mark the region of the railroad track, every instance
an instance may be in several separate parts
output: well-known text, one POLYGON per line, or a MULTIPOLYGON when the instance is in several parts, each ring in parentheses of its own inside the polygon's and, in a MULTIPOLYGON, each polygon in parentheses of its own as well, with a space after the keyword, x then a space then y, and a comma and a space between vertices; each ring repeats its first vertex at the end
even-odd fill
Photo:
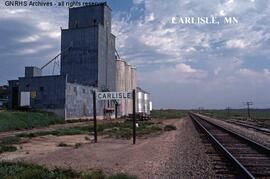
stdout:
POLYGON ((236 171, 231 172, 235 174, 237 178, 270 178, 270 149, 264 146, 241 135, 229 130, 222 127, 216 124, 212 123, 193 113, 188 114, 197 126, 207 137, 211 142, 216 149, 218 151, 230 162, 236 171))
POLYGON ((268 128, 263 127, 256 125, 246 123, 238 121, 227 121, 230 123, 235 124, 239 126, 245 127, 246 128, 250 128, 256 131, 261 132, 268 134, 270 134, 270 129, 268 128))

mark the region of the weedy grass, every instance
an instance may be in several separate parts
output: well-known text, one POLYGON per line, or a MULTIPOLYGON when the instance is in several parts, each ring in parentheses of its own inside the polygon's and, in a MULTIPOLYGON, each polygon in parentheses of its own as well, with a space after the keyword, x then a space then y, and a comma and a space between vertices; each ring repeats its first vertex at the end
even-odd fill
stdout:
POLYGON ((113 175, 111 176, 106 176, 102 170, 95 170, 91 172, 78 172, 72 169, 62 169, 58 168, 56 169, 50 170, 41 166, 33 164, 29 164, 20 162, 15 163, 9 162, 1 162, 0 165, 0 178, 3 179, 17 178, 20 179, 72 179, 76 178, 77 179, 135 179, 138 177, 127 175, 129 174, 121 174, 123 173, 113 175))
POLYGON ((0 140, 0 144, 6 145, 13 144, 19 144, 21 142, 21 138, 16 136, 11 136, 3 138, 0 140))
POLYGON ((20 142, 20 138, 15 136, 10 136, 12 137, 6 137, 0 140, 0 153, 8 152, 12 152, 17 150, 17 148, 11 144, 19 144, 20 142))
POLYGON ((76 143, 74 147, 75 149, 79 148, 82 144, 80 143, 76 143))
MULTIPOLYGON (((246 109, 223 109, 219 110, 207 110, 197 111, 208 116, 215 118, 227 120, 228 119, 236 119, 245 120, 248 118, 248 114, 246 109)), ((265 121, 269 121, 270 119, 270 109, 250 109, 251 120, 252 119, 258 121, 264 122, 265 121)))
MULTIPOLYGON (((109 137, 126 139, 130 139, 132 135, 132 123, 131 121, 127 121, 125 122, 113 123, 109 123, 101 124, 97 125, 97 132, 103 134, 107 135, 109 137)), ((89 134, 93 132, 93 126, 74 126, 76 127, 58 129, 51 131, 45 131, 30 133, 21 133, 16 135, 16 137, 27 137, 31 138, 40 136, 51 135, 57 136, 72 135, 85 134, 89 134)), ((162 130, 162 128, 155 124, 151 122, 139 122, 139 126, 137 129, 137 134, 140 135, 144 135, 160 131, 162 130)))
POLYGON ((170 131, 178 129, 175 127, 177 126, 171 125, 167 125, 164 127, 164 131, 170 131))
POLYGON ((18 149, 14 146, 10 145, 4 145, 0 144, 0 154, 6 152, 12 152, 17 150, 18 149))
POLYGON ((152 118, 165 119, 173 119, 185 117, 188 112, 187 110, 183 110, 171 109, 162 109, 160 110, 155 110, 151 111, 151 116, 152 118))
POLYGON ((61 147, 68 147, 69 145, 63 142, 61 142, 56 146, 61 147))
POLYGON ((58 124, 65 123, 65 122, 64 118, 58 116, 52 113, 46 112, 31 112, 11 111, 5 111, 0 113, 0 132, 10 131, 13 130, 28 129, 44 127, 54 124, 58 124))
POLYGON ((116 174, 108 177, 108 179, 137 179, 137 177, 135 176, 130 175, 123 173, 118 173, 120 174, 116 174))

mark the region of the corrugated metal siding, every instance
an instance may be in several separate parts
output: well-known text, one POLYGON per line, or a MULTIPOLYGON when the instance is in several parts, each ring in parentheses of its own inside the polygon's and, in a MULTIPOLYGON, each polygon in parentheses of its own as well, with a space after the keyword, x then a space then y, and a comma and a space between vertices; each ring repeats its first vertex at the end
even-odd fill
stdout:
MULTIPOLYGON (((122 60, 116 60, 116 91, 125 91, 125 68, 126 62, 122 60)), ((126 111, 125 108, 126 108, 125 104, 125 100, 123 99, 118 101, 120 102, 119 110, 119 115, 122 116, 126 115, 126 111)))
POLYGON ((70 30, 72 28, 89 27, 89 25, 92 25, 100 23, 100 24, 104 25, 104 6, 85 6, 87 7, 71 8, 69 11, 69 26, 70 30))
POLYGON ((93 100, 92 91, 94 88, 92 87, 75 84, 67 83, 66 92, 66 119, 85 118, 92 118, 93 116, 93 100))
POLYGON ((42 76, 44 77, 19 78, 19 95, 21 91, 26 91, 35 92, 36 96, 31 98, 31 99, 30 103, 32 108, 41 109, 45 108, 54 109, 60 109, 58 108, 64 109, 65 105, 65 97, 66 77, 64 76, 42 76))
POLYGON ((69 46, 72 42, 72 46, 69 51, 61 55, 61 75, 65 75, 68 74, 68 82, 74 82, 79 83, 84 85, 88 85, 97 86, 98 76, 98 26, 94 26, 94 27, 74 29, 64 30, 62 31, 61 48, 63 50, 69 46))

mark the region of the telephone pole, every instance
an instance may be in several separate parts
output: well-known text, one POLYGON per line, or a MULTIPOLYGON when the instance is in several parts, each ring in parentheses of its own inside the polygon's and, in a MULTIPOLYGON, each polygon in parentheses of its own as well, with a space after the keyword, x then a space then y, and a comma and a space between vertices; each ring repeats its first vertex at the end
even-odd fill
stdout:
POLYGON ((250 106, 253 105, 253 102, 249 102, 251 101, 243 103, 247 106, 248 117, 251 118, 250 111, 250 106))
POLYGON ((231 117, 230 116, 230 107, 228 107, 226 108, 227 112, 227 118, 231 117))

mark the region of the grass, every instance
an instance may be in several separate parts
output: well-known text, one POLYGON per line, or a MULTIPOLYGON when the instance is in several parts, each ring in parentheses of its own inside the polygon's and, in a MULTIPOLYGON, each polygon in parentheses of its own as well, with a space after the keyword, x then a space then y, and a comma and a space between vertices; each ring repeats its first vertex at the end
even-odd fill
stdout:
MULTIPOLYGON (((124 123, 119 123, 111 128, 104 130, 103 134, 107 135, 110 137, 118 138, 129 139, 132 137, 132 122, 129 121, 124 123)), ((141 121, 143 122, 139 122, 139 126, 136 130, 138 136, 141 136, 149 134, 159 132, 157 131, 162 131, 162 128, 155 124, 151 122, 145 122, 141 121)))
POLYGON ((180 118, 184 117, 187 113, 188 112, 187 110, 183 110, 169 109, 164 110, 160 109, 162 110, 154 110, 151 112, 151 116, 152 118, 167 119, 171 119, 180 118))
MULTIPOLYGON (((126 139, 130 139, 132 135, 132 122, 130 121, 125 121, 127 122, 111 123, 99 124, 97 127, 97 132, 103 134, 107 135, 109 137, 126 139)), ((93 132, 93 126, 74 126, 76 127, 58 129, 51 131, 45 131, 30 133, 21 133, 16 135, 16 137, 29 137, 29 138, 48 135, 60 136, 67 135, 68 135, 89 134, 93 132)), ((139 126, 137 129, 137 134, 140 135, 144 135, 160 131, 162 130, 160 127, 153 123, 149 122, 139 122, 139 126)))
POLYGON ((74 147, 75 148, 77 149, 78 148, 83 144, 80 143, 76 143, 74 147))
POLYGON ((92 131, 92 127, 86 126, 75 126, 77 127, 63 128, 62 128, 50 131, 44 131, 29 133, 22 133, 15 135, 18 137, 26 137, 30 138, 49 135, 59 136, 70 135, 87 134, 92 131))
POLYGON ((108 179, 137 179, 137 177, 135 176, 131 176, 124 173, 118 173, 120 174, 113 175, 108 177, 108 179))
POLYGON ((0 142, 0 144, 4 145, 15 144, 19 144, 21 140, 22 139, 16 136, 10 136, 8 137, 2 138, 0 142))
POLYGON ((3 179, 37 179, 35 178, 42 179, 75 179, 73 178, 80 179, 136 179, 137 177, 122 173, 110 176, 106 176, 103 171, 99 170, 97 170, 90 172, 85 173, 76 171, 71 169, 56 169, 50 170, 41 166, 19 162, 15 163, 7 162, 1 162, 0 165, 0 178, 3 179))
POLYGON ((27 112, 15 111, 13 112, 9 111, 5 111, 0 113, 0 132, 11 131, 11 130, 30 129, 34 128, 45 127, 54 124, 58 124, 63 123, 65 122, 64 118, 58 116, 52 113, 46 112, 27 112))
POLYGON ((175 127, 177 126, 171 125, 167 125, 164 127, 164 131, 170 131, 178 129, 175 127))
POLYGON ((63 142, 61 142, 56 146, 61 147, 68 147, 69 145, 63 142))
POLYGON ((2 139, 1 138, 0 145, 0 153, 8 152, 12 152, 17 150, 17 148, 11 144, 19 144, 20 142, 20 138, 18 137, 13 136, 11 137, 6 137, 2 139))
MULTIPOLYGON (((225 109, 223 110, 205 110, 201 111, 201 113, 215 118, 224 119, 239 119, 246 120, 248 117, 247 110, 245 109, 230 109, 229 111, 225 109)), ((252 109, 250 110, 251 118, 255 120, 262 121, 270 120, 270 109, 252 109)))
POLYGON ((0 144, 0 154, 6 152, 12 152, 17 150, 18 149, 14 146, 10 145, 4 145, 0 144))

